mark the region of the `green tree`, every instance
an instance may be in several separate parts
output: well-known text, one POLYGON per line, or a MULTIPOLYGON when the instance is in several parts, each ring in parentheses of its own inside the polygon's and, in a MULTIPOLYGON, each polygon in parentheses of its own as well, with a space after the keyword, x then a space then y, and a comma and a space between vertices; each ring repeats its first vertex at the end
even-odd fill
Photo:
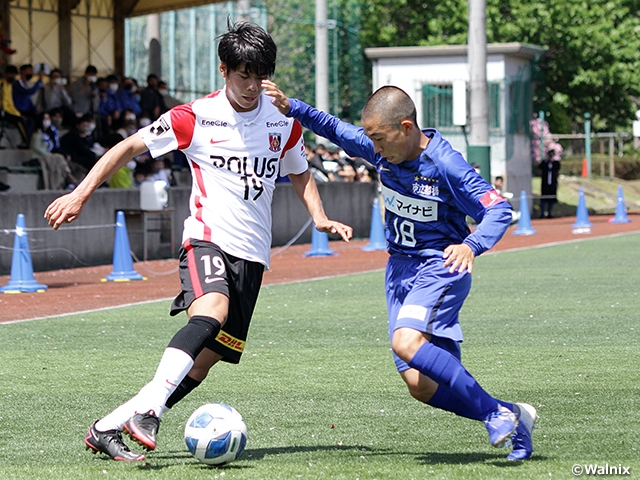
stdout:
MULTIPOLYGON (((487 42, 521 42, 539 45, 548 49, 539 64, 544 80, 537 83, 536 108, 543 108, 552 114, 549 119, 552 131, 568 131, 586 111, 592 114, 594 125, 609 130, 617 128, 629 128, 636 108, 631 98, 640 96, 640 0, 615 0, 586 2, 582 0, 548 0, 544 1, 514 0, 487 0, 487 42)), ((465 44, 467 39, 468 15, 467 2, 444 0, 435 2, 403 0, 372 0, 363 3, 361 39, 364 47, 451 44, 465 44)))

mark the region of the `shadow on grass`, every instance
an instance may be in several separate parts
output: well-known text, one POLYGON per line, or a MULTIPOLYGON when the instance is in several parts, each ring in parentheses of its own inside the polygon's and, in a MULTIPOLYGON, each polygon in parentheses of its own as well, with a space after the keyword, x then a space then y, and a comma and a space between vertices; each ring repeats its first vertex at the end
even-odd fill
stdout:
MULTIPOLYGON (((260 449, 246 449, 238 461, 243 462, 251 462, 260 460, 269 455, 290 454, 325 451, 365 451, 369 454, 374 453, 381 454, 385 453, 387 454, 392 453, 385 449, 378 450, 360 445, 318 445, 314 446, 304 446, 276 447, 260 449)), ((251 468, 254 466, 235 463, 227 465, 207 465, 199 463, 188 453, 184 451, 170 451, 160 455, 154 455, 147 460, 177 460, 192 459, 194 463, 194 467, 199 467, 203 469, 210 469, 241 470, 251 468)), ((139 465, 139 468, 143 470, 161 470, 164 468, 174 466, 170 463, 161 465, 147 463, 139 465)))
MULTIPOLYGON (((293 454, 308 452, 337 451, 345 452, 350 451, 362 452, 365 456, 374 456, 378 455, 393 456, 398 455, 407 456, 416 455, 417 462, 426 465, 433 465, 444 464, 448 465, 489 464, 497 467, 508 468, 517 467, 525 463, 521 461, 509 461, 505 459, 508 454, 507 448, 495 453, 470 453, 430 452, 417 455, 413 452, 400 452, 385 448, 379 449, 361 445, 318 445, 310 446, 274 447, 270 448, 245 450, 238 463, 223 465, 207 465, 199 463, 188 453, 183 451, 170 451, 161 455, 154 455, 148 460, 169 460, 169 462, 161 465, 148 463, 138 465, 141 470, 159 470, 176 465, 171 460, 177 461, 192 460, 193 467, 209 470, 213 469, 234 470, 239 471, 254 468, 254 465, 245 463, 259 461, 270 455, 293 454)), ((545 456, 535 456, 527 462, 547 460, 545 456)))
MULTIPOLYGON (((486 453, 465 453, 431 452, 418 456, 417 459, 424 464, 430 465, 445 464, 449 465, 456 464, 465 465, 463 464, 483 463, 505 468, 516 467, 524 464, 526 461, 511 461, 506 459, 511 449, 504 449, 499 453, 490 454, 486 453)), ((526 460, 527 462, 547 460, 545 456, 535 456, 530 459, 526 460)))

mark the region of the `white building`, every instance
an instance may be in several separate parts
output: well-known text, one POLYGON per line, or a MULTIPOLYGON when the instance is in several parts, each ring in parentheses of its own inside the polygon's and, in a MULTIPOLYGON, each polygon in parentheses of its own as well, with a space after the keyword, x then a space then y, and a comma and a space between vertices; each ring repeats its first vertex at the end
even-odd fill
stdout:
MULTIPOLYGON (((385 85, 394 85, 403 89, 410 95, 416 104, 418 121, 421 127, 435 127, 460 151, 466 156, 467 147, 465 131, 461 125, 467 124, 470 73, 467 55, 467 45, 367 48, 364 53, 373 61, 373 90, 385 85)), ((542 47, 517 43, 487 44, 487 79, 489 95, 489 117, 491 160, 491 177, 503 176, 507 190, 518 194, 522 189, 530 194, 532 172, 530 148, 529 121, 532 117, 532 61, 546 52, 542 47)))

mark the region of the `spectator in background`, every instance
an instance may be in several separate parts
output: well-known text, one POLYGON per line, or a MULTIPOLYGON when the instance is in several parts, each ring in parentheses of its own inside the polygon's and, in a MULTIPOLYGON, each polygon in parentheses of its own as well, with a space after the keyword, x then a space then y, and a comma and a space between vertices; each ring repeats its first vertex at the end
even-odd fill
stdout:
POLYGON ((59 108, 53 108, 48 112, 50 116, 53 128, 55 127, 60 137, 61 137, 68 132, 63 129, 64 115, 63 109, 59 108))
POLYGON ((106 138, 113 126, 120 118, 122 108, 115 92, 110 88, 114 78, 117 92, 117 80, 115 76, 111 75, 109 77, 98 79, 97 83, 99 95, 99 99, 98 118, 99 122, 98 127, 98 138, 106 138))
POLYGON ((143 89, 140 95, 140 106, 142 110, 142 114, 146 114, 152 121, 157 119, 161 114, 167 111, 162 95, 158 92, 158 78, 154 73, 147 76, 147 87, 143 89))
POLYGON ((8 65, 5 70, 4 78, 0 82, 0 114, 3 120, 14 125, 18 128, 22 139, 22 144, 17 148, 25 149, 29 148, 29 139, 23 118, 18 110, 15 106, 13 99, 13 85, 18 75, 18 69, 13 65, 8 65))
POLYGON ((308 164, 309 162, 310 171, 316 180, 323 182, 334 181, 335 179, 334 174, 325 168, 324 163, 328 154, 326 147, 321 143, 316 146, 311 157, 307 156, 308 164))
POLYGON ((61 143, 57 128, 53 125, 49 113, 44 112, 38 115, 36 123, 36 129, 33 134, 31 140, 31 151, 36 162, 36 165, 40 166, 42 173, 42 182, 44 190, 56 190, 63 189, 70 183, 77 183, 77 181, 72 175, 68 159, 62 150, 61 143))
MULTIPOLYGON (((132 171, 132 167, 135 168, 135 162, 132 161, 118 169, 108 181, 109 188, 133 188, 132 171)), ((105 149, 105 153, 124 139, 119 133, 111 133, 103 139, 102 145, 105 149)))
MULTIPOLYGON (((44 85, 40 99, 40 111, 49 112, 54 109, 61 109, 65 111, 71 112, 72 100, 65 88, 67 80, 63 75, 61 69, 53 69, 50 73, 49 78, 49 82, 44 85)), ((66 117, 69 118, 68 114, 66 117)))
POLYGON ((97 112, 98 108, 98 92, 96 84, 97 80, 97 70, 95 66, 90 65, 85 68, 85 74, 69 85, 68 91, 73 101, 72 108, 77 118, 89 113, 93 114, 97 112))
POLYGON ((145 112, 144 112, 139 116, 138 120, 138 124, 140 128, 144 128, 152 123, 152 120, 149 115, 145 112))
POLYGON ((122 126, 116 131, 123 139, 128 137, 135 133, 139 129, 134 115, 134 119, 125 119, 122 126))
POLYGON ((70 157, 71 173, 80 182, 88 172, 95 164, 103 152, 96 149, 92 134, 95 123, 91 114, 86 114, 81 117, 77 118, 73 127, 61 140, 61 147, 64 153, 70 157))
POLYGON ((37 109, 31 98, 33 95, 39 92, 43 85, 42 79, 45 73, 44 69, 40 69, 38 81, 32 83, 33 73, 33 66, 30 64, 25 64, 20 67, 19 74, 19 78, 14 81, 13 86, 13 103, 23 119, 26 130, 27 139, 30 141, 31 136, 36 126, 36 121, 37 109))
POLYGON ((134 116, 133 120, 135 120, 142 111, 139 103, 140 99, 137 90, 137 82, 132 78, 125 78, 117 94, 122 108, 123 112, 129 111, 133 112, 134 116))
POLYGON ((560 162, 555 150, 549 150, 545 160, 539 164, 539 168, 541 175, 541 209, 540 218, 553 218, 552 213, 553 206, 557 203, 557 196, 558 180, 560 168, 560 162))
POLYGON ((160 81, 158 84, 158 91, 162 97, 166 108, 169 109, 182 104, 185 102, 182 102, 176 98, 169 95, 169 91, 166 82, 160 81))

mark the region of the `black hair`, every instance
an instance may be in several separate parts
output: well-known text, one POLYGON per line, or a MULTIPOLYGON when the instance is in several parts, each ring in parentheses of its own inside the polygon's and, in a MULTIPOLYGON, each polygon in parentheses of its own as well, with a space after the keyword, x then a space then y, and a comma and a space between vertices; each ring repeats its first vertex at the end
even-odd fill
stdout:
POLYGON ((114 74, 109 74, 106 78, 107 81, 111 83, 115 82, 118 83, 119 83, 118 77, 114 74))
POLYGON ((380 123, 394 126, 395 128, 399 128, 401 121, 405 119, 409 119, 417 126, 417 118, 415 105, 409 95, 401 89, 397 87, 388 85, 380 88, 371 95, 365 104, 362 113, 362 119, 368 118, 379 117, 380 123))
POLYGON ((85 74, 97 74, 97 69, 96 67, 92 65, 88 65, 85 70, 85 74))
POLYGON ((271 36, 263 29, 255 24, 247 22, 239 22, 233 25, 228 24, 228 32, 220 36, 220 41, 218 47, 218 55, 221 61, 230 70, 236 70, 241 63, 245 63, 246 71, 262 77, 271 77, 275 71, 277 51, 277 47, 271 36))
POLYGON ((14 65, 7 65, 6 69, 5 70, 5 74, 13 74, 17 75, 18 74, 18 70, 16 66, 14 65))
POLYGON ((22 72, 29 68, 33 68, 33 65, 31 64, 24 64, 20 66, 20 72, 22 72))

